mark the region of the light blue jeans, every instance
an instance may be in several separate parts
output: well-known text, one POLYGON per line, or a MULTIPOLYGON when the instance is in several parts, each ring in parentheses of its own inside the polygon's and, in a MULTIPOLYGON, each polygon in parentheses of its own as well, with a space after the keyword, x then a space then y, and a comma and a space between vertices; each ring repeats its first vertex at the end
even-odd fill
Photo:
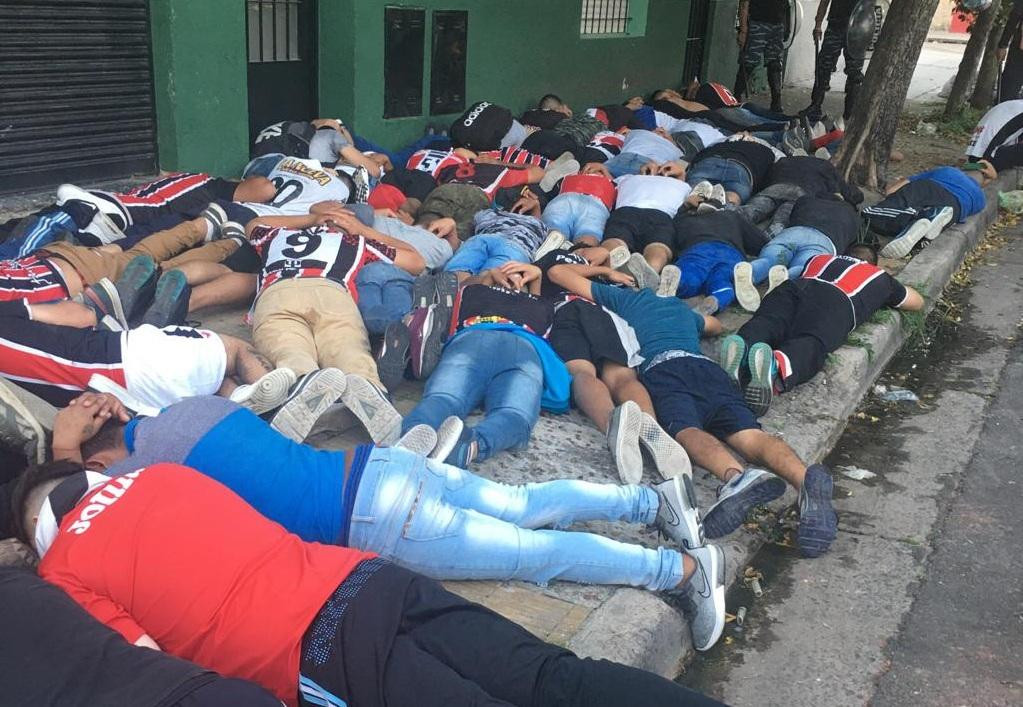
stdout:
POLYGON ((593 236, 600 242, 603 237, 604 228, 610 214, 603 202, 591 195, 579 193, 562 193, 549 202, 542 214, 542 221, 551 228, 559 231, 572 241, 584 236, 593 236))
POLYGON ((799 278, 807 262, 813 257, 820 254, 835 255, 835 245, 825 234, 814 228, 802 226, 793 226, 783 230, 763 247, 757 259, 752 261, 752 278, 755 285, 767 280, 770 268, 776 265, 785 265, 788 269, 790 279, 799 278))
POLYGON ((532 430, 539 417, 544 381, 543 369, 538 355, 532 345, 522 337, 506 331, 479 329, 470 329, 457 335, 445 345, 439 364, 427 381, 422 399, 403 420, 402 433, 420 423, 437 429, 449 415, 464 418, 482 404, 485 411, 485 418, 472 428, 478 443, 477 459, 481 461, 502 450, 526 447, 532 430))
POLYGON ((546 526, 565 527, 576 521, 601 520, 651 524, 655 519, 659 502, 655 492, 642 486, 622 486, 567 480, 512 486, 491 481, 468 472, 397 448, 377 448, 372 451, 357 488, 349 535, 349 546, 376 553, 407 568, 438 579, 467 579, 524 580, 543 585, 554 579, 592 584, 619 584, 662 590, 677 586, 683 578, 683 561, 680 552, 663 548, 654 550, 583 532, 537 529, 546 526))
POLYGON ((752 193, 752 185, 750 173, 741 163, 729 159, 717 157, 708 157, 695 162, 687 172, 687 182, 693 186, 702 181, 706 181, 723 186, 726 191, 732 192, 738 195, 741 203, 747 202, 752 193))
POLYGON ((365 265, 357 274, 355 284, 359 295, 358 308, 369 334, 382 335, 389 323, 399 320, 412 309, 412 302, 414 278, 407 272, 390 263, 378 261, 365 265))
POLYGON ((653 160, 643 155, 637 153, 623 152, 605 161, 605 166, 614 178, 629 174, 638 174, 643 166, 653 160))
POLYGON ((499 235, 477 235, 471 237, 463 243, 445 265, 444 270, 450 272, 466 272, 476 275, 490 269, 499 267, 508 262, 531 262, 530 254, 512 240, 499 235))

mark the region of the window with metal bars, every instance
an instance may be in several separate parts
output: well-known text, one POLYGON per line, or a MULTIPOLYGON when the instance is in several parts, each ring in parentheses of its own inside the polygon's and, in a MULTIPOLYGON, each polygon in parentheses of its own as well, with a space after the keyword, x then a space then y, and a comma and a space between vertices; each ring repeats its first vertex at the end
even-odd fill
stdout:
POLYGON ((249 63, 283 62, 298 61, 302 59, 299 48, 299 6, 302 0, 247 0, 247 19, 248 59, 249 63))
POLYGON ((628 35, 630 30, 630 22, 633 18, 630 14, 630 0, 581 0, 582 6, 580 29, 580 36, 601 35, 628 35))

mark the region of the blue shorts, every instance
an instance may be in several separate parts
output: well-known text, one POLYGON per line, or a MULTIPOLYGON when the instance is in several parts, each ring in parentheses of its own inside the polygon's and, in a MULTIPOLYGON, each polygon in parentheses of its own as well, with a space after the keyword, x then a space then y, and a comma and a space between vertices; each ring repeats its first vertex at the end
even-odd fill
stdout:
POLYGON ((714 184, 721 184, 726 191, 736 193, 739 197, 741 203, 745 203, 750 197, 752 193, 752 180, 748 169, 740 163, 733 160, 717 157, 708 157, 693 164, 687 173, 686 179, 690 184, 695 186, 699 181, 708 181, 714 184))
POLYGON ((749 429, 759 429, 760 425, 723 369, 710 359, 698 356, 686 356, 667 360, 642 372, 640 379, 649 392, 660 424, 673 437, 686 428, 699 428, 722 440, 737 432, 749 429))
POLYGON ((561 194, 549 202, 542 215, 542 221, 551 228, 559 231, 573 242, 583 236, 593 236, 599 241, 603 239, 604 228, 610 214, 606 206, 596 197, 586 194, 569 192, 561 194))

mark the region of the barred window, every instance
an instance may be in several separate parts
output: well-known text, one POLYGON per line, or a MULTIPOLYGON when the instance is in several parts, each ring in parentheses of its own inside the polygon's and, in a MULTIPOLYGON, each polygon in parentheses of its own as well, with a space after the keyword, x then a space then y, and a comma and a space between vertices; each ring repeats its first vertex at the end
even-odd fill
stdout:
POLYGON ((299 42, 299 5, 302 0, 247 0, 247 17, 248 59, 249 63, 300 61, 299 42))
POLYGON ((599 35, 624 35, 629 34, 629 23, 633 19, 630 14, 630 0, 581 0, 582 6, 580 36, 599 35))

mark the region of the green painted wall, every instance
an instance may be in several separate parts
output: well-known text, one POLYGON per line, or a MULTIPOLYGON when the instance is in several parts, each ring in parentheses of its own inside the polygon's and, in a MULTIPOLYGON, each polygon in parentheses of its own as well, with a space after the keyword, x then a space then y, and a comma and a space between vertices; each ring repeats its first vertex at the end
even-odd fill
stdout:
POLYGON ((160 168, 166 170, 208 171, 220 175, 232 175, 240 172, 247 159, 248 122, 245 18, 243 0, 151 0, 151 18, 160 168))
POLYGON ((704 64, 708 80, 718 82, 730 87, 734 86, 739 52, 735 37, 735 22, 738 6, 738 0, 712 0, 707 37, 705 43, 706 50, 704 64))
POLYGON ((351 123, 356 110, 355 91, 356 43, 353 38, 353 32, 356 0, 318 0, 318 53, 319 117, 336 117, 351 123))
MULTIPOLYGON (((579 38, 580 0, 573 0, 321 0, 321 44, 330 33, 352 38, 355 64, 353 92, 349 98, 345 81, 321 80, 321 107, 352 107, 345 116, 361 134, 392 148, 421 136, 426 122, 449 123, 455 115, 384 120, 383 115, 384 5, 401 5, 427 8, 426 52, 429 56, 432 25, 431 9, 469 10, 467 100, 493 100, 519 113, 548 91, 559 94, 575 108, 584 109, 596 103, 614 102, 663 86, 677 86, 681 79, 684 40, 689 16, 689 0, 649 0, 645 33, 638 37, 589 39, 579 38), (334 6, 355 4, 351 25, 338 14, 334 6)), ((424 106, 428 106, 429 64, 424 75, 424 106)), ((321 71, 327 72, 327 62, 322 62, 321 71)), ((343 72, 348 68, 342 64, 336 71, 343 72)))

